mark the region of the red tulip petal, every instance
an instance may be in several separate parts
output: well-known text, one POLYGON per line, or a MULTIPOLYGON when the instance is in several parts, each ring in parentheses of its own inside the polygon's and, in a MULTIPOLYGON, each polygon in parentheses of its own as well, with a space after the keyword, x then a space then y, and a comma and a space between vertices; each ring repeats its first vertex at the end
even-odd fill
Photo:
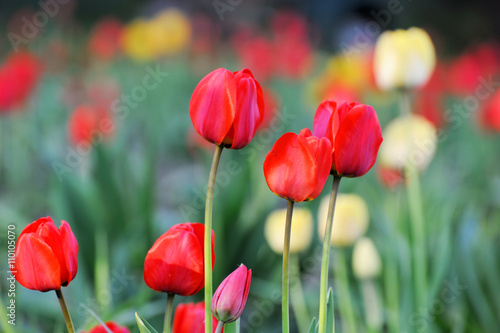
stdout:
POLYGON ((330 142, 327 138, 322 138, 319 140, 317 140, 317 148, 313 154, 316 161, 317 169, 317 184, 316 189, 312 192, 308 198, 310 200, 314 199, 321 193, 328 178, 329 177, 332 164, 332 156, 331 152, 332 150, 332 146, 330 142))
POLYGON ((20 236, 17 242, 16 248, 15 271, 18 271, 15 275, 16 279, 20 284, 29 289, 42 291, 57 290, 61 288, 61 277, 59 263, 53 251, 44 241, 41 236, 33 233, 20 236))
POLYGON ((264 164, 264 172, 267 183, 272 192, 283 198, 297 202, 304 201, 313 192, 316 187, 317 181, 317 167, 311 154, 306 139, 293 133, 286 133, 276 141, 272 149, 267 155, 264 164))
POLYGON ((377 116, 374 110, 371 106, 357 105, 350 110, 343 120, 337 134, 335 139, 334 160, 336 170, 339 175, 350 177, 358 177, 363 175, 368 172, 375 162, 379 147, 382 141, 382 136, 380 127, 377 116))
POLYGON ((158 239, 148 253, 145 260, 144 277, 146 284, 151 288, 157 291, 169 292, 184 296, 193 295, 203 288, 204 284, 204 266, 203 249, 200 245, 198 240, 194 234, 180 230, 169 231, 158 239))
POLYGON ((233 74, 230 71, 220 68, 210 73, 202 79, 195 89, 191 97, 189 109, 192 122, 196 131, 207 140, 216 144, 221 144, 231 128, 235 117, 236 97, 236 81, 233 74))
POLYGON ((238 82, 237 89, 237 98, 236 113, 234 121, 234 135, 231 147, 233 149, 239 149, 245 147, 253 138, 258 127, 261 123, 263 118, 263 97, 261 89, 253 78, 243 78, 238 82))
POLYGON ((52 221, 44 223, 39 226, 37 233, 50 248, 57 259, 59 263, 60 271, 60 283, 66 286, 70 279, 70 275, 67 267, 66 262, 65 250, 64 250, 60 231, 56 227, 54 223, 52 221))
POLYGON ((61 221, 62 223, 59 229, 61 234, 62 244, 64 250, 65 258, 65 265, 69 273, 68 279, 65 284, 64 280, 62 281, 63 285, 66 285, 76 276, 78 268, 77 256, 79 248, 77 241, 73 233, 69 224, 65 221, 61 221))
MULTIPOLYGON (((204 234, 205 228, 204 224, 198 223, 190 223, 193 229, 192 230, 199 242, 200 246, 203 250, 204 252, 204 234)), ((212 269, 213 269, 215 261, 214 242, 214 232, 212 229, 211 234, 211 240, 212 260, 212 269)))
POLYGON ((331 141, 333 141, 332 124, 333 119, 332 115, 337 108, 337 102, 330 100, 324 100, 318 107, 315 114, 313 124, 313 135, 319 138, 325 137, 331 141))
POLYGON ((33 222, 24 228, 19 237, 23 235, 23 234, 36 233, 40 225, 41 225, 48 222, 54 223, 51 217, 42 217, 33 222))

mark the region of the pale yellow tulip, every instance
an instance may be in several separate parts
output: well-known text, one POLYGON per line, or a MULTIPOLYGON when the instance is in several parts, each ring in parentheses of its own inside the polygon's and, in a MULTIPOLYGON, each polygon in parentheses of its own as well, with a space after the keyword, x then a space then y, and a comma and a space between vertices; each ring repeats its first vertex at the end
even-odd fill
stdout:
MULTIPOLYGON (((363 198, 355 194, 339 194, 337 198, 332 228, 331 241, 331 245, 336 246, 347 246, 352 244, 367 231, 369 223, 369 214, 367 205, 363 198)), ((318 224, 318 232, 321 239, 324 239, 325 229, 329 203, 329 197, 325 197, 321 201, 318 214, 319 223, 318 224)))
MULTIPOLYGON (((302 208, 295 208, 293 211, 291 228, 290 253, 297 253, 307 250, 311 243, 313 231, 313 218, 312 214, 308 209, 302 208)), ((280 254, 283 253, 284 237, 286 217, 286 209, 279 209, 271 212, 266 220, 264 232, 266 240, 273 251, 280 254)))
POLYGON ((362 280, 375 278, 380 274, 381 268, 381 259, 379 254, 374 244, 371 239, 366 237, 362 237, 355 243, 353 253, 352 262, 354 274, 357 278, 362 280))
POLYGON ((374 72, 376 82, 380 89, 384 90, 388 90, 400 88, 415 88, 424 85, 430 78, 434 70, 436 62, 436 54, 434 46, 430 37, 425 31, 419 28, 411 28, 406 30, 387 31, 381 34, 376 42, 374 60, 374 72))
POLYGON ((438 139, 437 135, 437 131, 434 125, 421 116, 412 114, 408 114, 399 117, 393 120, 387 125, 383 131, 383 136, 384 140, 380 148, 378 159, 381 166, 391 169, 403 170, 407 167, 412 167, 420 171, 424 170, 430 163, 435 153, 438 139))

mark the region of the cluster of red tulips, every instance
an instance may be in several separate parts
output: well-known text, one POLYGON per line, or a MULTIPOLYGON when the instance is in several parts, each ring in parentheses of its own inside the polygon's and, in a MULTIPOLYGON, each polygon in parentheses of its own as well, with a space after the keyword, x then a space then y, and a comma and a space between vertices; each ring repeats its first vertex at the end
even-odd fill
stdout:
MULTIPOLYGON (((167 293, 168 297, 165 317, 164 332, 171 332, 174 295, 191 296, 205 288, 205 301, 197 304, 182 304, 178 306, 173 319, 173 332, 221 332, 225 323, 236 321, 242 314, 250 288, 252 272, 242 264, 222 282, 212 295, 212 272, 215 263, 214 248, 215 238, 212 228, 212 211, 213 193, 217 170, 223 148, 242 149, 250 143, 263 120, 265 107, 262 89, 250 70, 246 69, 236 72, 220 68, 210 73, 199 82, 192 95, 189 110, 194 129, 206 140, 216 145, 213 162, 208 184, 205 212, 205 223, 186 223, 175 225, 157 239, 145 257, 144 268, 144 279, 147 285, 155 291, 167 293)), ((344 177, 358 177, 364 175, 374 165, 382 138, 380 126, 374 109, 367 105, 326 100, 318 108, 315 115, 312 130, 305 128, 299 134, 285 133, 276 142, 266 157, 263 168, 267 183, 272 192, 288 201, 283 258, 283 332, 289 332, 288 295, 289 291, 288 272, 291 221, 294 203, 312 200, 320 194, 330 173, 334 178, 329 216, 326 229, 321 280, 319 326, 320 332, 324 332, 326 325, 326 299, 328 284, 328 259, 334 206, 340 179, 344 177)), ((69 332, 75 331, 60 288, 65 287, 76 277, 78 265, 78 243, 68 223, 63 221, 58 229, 50 217, 39 219, 26 227, 17 240, 15 265, 12 270, 18 282, 27 288, 44 292, 55 290, 61 305, 69 332)), ((95 328, 92 332, 102 332, 105 324, 111 332, 128 332, 110 321, 95 328)), ((137 315, 138 326, 145 325, 143 319, 137 315)))

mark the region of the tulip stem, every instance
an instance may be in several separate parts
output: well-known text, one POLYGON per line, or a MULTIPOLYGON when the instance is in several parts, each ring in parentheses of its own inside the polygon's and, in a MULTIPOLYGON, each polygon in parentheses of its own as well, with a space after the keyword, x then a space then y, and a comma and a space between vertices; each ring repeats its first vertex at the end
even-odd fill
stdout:
POLYGON ((289 253, 290 245, 291 227, 293 210, 294 202, 288 199, 287 208, 286 221, 284 238, 283 257, 282 287, 282 333, 289 333, 289 253))
POLYGON ((164 320, 163 333, 170 333, 171 331, 171 326, 173 310, 175 294, 171 293, 168 293, 166 309, 165 316, 164 320))
POLYGON ((61 290, 59 289, 55 291, 58 299, 63 313, 68 330, 69 333, 74 333, 75 331, 71 318, 70 314, 69 312, 65 301, 61 290))
POLYGON ((425 225, 423 215, 418 171, 410 162, 405 171, 407 178, 408 201, 411 219, 412 237, 413 266, 415 287, 416 311, 419 311, 426 307, 427 297, 427 279, 426 256, 425 231, 425 225))
POLYGON ((326 329, 327 313, 326 314, 327 303, 328 281, 329 260, 332 226, 336 200, 341 177, 337 175, 334 175, 331 193, 326 224, 324 238, 321 270, 320 293, 320 299, 319 322, 318 320, 319 328, 319 333, 325 333, 326 329))
POLYGON ((399 104, 401 115, 409 115, 411 112, 411 106, 410 95, 408 91, 406 90, 402 90, 400 94, 399 103, 399 104))
POLYGON ((212 333, 212 315, 211 311, 212 291, 212 256, 211 243, 212 217, 213 195, 217 171, 223 147, 218 145, 217 145, 214 154, 208 182, 205 209, 205 222, 204 245, 204 262, 205 284, 205 333, 212 333))
POLYGON ((221 333, 223 329, 224 325, 224 322, 220 321, 219 321, 217 325, 215 333, 221 333))

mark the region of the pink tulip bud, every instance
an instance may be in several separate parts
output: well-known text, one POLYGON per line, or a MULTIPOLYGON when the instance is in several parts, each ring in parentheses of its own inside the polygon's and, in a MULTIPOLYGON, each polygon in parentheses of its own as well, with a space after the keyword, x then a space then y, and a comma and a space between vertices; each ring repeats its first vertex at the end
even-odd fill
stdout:
POLYGON ((241 264, 237 269, 224 279, 215 292, 211 305, 211 309, 213 314, 216 319, 225 323, 236 321, 241 315, 245 306, 250 288, 252 271, 247 269, 245 265, 241 264))

